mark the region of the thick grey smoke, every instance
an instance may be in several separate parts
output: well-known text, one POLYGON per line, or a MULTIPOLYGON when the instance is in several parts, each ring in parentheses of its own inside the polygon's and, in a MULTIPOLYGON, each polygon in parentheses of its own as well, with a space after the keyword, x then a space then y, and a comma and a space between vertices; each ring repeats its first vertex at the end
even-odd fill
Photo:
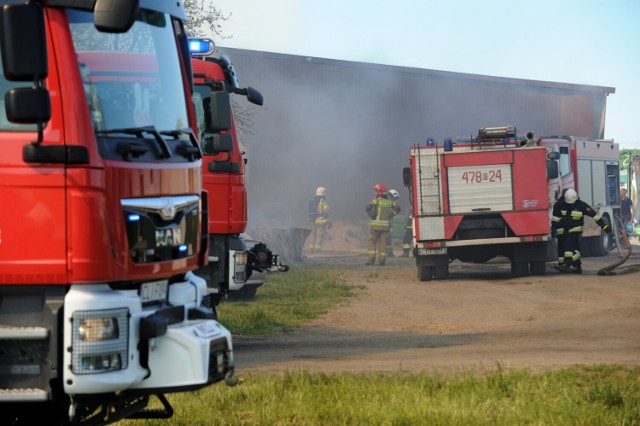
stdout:
POLYGON ((373 185, 381 183, 400 192, 403 211, 409 209, 408 194, 402 183, 402 168, 408 166, 409 148, 432 137, 441 145, 444 137, 474 136, 480 127, 515 125, 520 135, 531 129, 536 135, 567 134, 593 136, 604 118, 593 112, 604 109, 605 92, 611 88, 525 81, 322 59, 225 48, 220 50, 234 62, 241 86, 252 86, 263 92, 265 103, 255 118, 255 134, 245 134, 243 142, 249 147, 247 183, 249 206, 249 227, 294 227, 306 224, 308 199, 312 198, 316 187, 325 185, 333 217, 337 220, 353 222, 368 219, 363 207, 373 196, 373 185), (580 112, 579 118, 572 115, 573 108, 580 112))

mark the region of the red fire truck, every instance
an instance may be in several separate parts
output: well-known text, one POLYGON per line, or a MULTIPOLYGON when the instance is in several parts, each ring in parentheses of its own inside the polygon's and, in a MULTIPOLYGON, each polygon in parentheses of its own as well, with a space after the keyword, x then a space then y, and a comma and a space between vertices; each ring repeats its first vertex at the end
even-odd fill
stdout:
POLYGON ((205 118, 209 116, 207 112, 212 106, 208 100, 213 96, 223 98, 226 105, 231 94, 245 96, 248 101, 256 105, 263 105, 263 98, 259 91, 251 87, 243 88, 239 86, 234 68, 230 60, 225 55, 213 56, 214 44, 211 39, 193 38, 190 41, 195 88, 194 97, 204 156, 202 167, 203 185, 209 196, 209 264, 198 272, 220 296, 233 295, 249 298, 255 296, 258 287, 264 283, 264 272, 287 272, 288 266, 280 264, 278 256, 269 249, 265 243, 249 239, 245 234, 248 219, 247 208, 247 193, 245 183, 245 168, 247 159, 239 141, 233 112, 226 123, 218 123, 214 126, 205 118))
MULTIPOLYGON (((411 188, 414 219, 414 250, 420 280, 445 279, 449 276, 448 263, 457 259, 466 262, 482 263, 499 256, 507 257, 511 263, 511 270, 516 275, 545 274, 546 262, 555 259, 555 241, 550 238, 550 209, 564 188, 575 188, 582 199, 594 207, 603 219, 614 226, 614 211, 618 204, 619 166, 619 148, 613 141, 595 141, 564 136, 558 136, 535 139, 532 132, 527 132, 526 138, 518 138, 513 126, 480 129, 476 138, 455 143, 450 138, 442 145, 433 144, 412 148, 410 155, 410 167, 403 171, 404 184, 411 188)), ((583 249, 586 255, 604 256, 612 249, 612 239, 590 218, 586 218, 583 239, 583 249)))
POLYGON ((450 262, 457 259, 464 262, 482 263, 501 255, 510 259, 512 272, 517 275, 545 273, 547 260, 552 252, 549 215, 550 203, 547 183, 549 177, 556 178, 557 163, 547 157, 547 148, 535 146, 529 147, 516 138, 515 127, 481 128, 477 137, 462 143, 453 143, 449 138, 444 145, 431 144, 412 148, 410 155, 410 167, 403 171, 404 184, 411 188, 414 222, 415 253, 419 280, 448 279, 450 262))
MULTIPOLYGON (((212 298, 205 281, 192 272, 207 262, 206 201, 202 199, 200 147, 191 128, 196 128, 187 37, 183 30, 184 11, 180 3, 163 0, 96 0, 76 1, 50 0, 10 3, 3 1, 0 10, 0 44, 3 72, 0 80, 4 102, 0 111, 0 285, 0 424, 106 424, 122 418, 167 418, 173 411, 164 393, 193 390, 225 379, 232 384, 234 369, 231 334, 215 320, 212 298), (145 409, 152 395, 156 395, 164 409, 145 409)), ((229 113, 230 105, 220 102, 209 118, 213 124, 229 113)))

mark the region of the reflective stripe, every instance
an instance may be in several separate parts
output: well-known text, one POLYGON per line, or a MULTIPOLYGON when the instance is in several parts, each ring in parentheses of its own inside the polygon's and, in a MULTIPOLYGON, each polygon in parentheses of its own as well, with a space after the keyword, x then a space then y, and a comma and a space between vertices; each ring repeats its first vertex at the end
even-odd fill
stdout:
POLYGON ((601 216, 600 217, 597 213, 593 218, 596 222, 602 219, 601 216))
POLYGON ((560 228, 556 230, 556 235, 563 235, 564 233, 564 228, 560 228))
POLYGON ((370 223, 372 229, 374 230, 385 231, 390 229, 390 223, 389 221, 377 220, 372 220, 370 223))
POLYGON ((583 228, 582 226, 579 226, 572 228, 567 231, 570 233, 572 233, 583 232, 583 228))
POLYGON ((575 220, 581 219, 583 217, 583 213, 580 211, 572 211, 571 214, 571 218, 575 220))
POLYGON ((561 218, 556 216, 553 216, 552 218, 552 222, 560 222, 561 218))

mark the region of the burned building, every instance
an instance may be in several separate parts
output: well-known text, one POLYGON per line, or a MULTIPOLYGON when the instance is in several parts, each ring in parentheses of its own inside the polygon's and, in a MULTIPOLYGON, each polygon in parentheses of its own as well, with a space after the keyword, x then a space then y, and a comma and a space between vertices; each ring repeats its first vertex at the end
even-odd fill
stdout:
POLYGON ((368 219, 363 207, 373 196, 373 185, 379 182, 400 191, 403 211, 409 209, 408 192, 402 186, 402 168, 407 166, 410 147, 432 138, 441 145, 444 138, 472 137, 482 127, 513 125, 523 135, 530 130, 537 135, 571 135, 600 138, 604 135, 606 99, 616 89, 608 87, 506 78, 254 51, 221 47, 219 51, 233 61, 241 86, 251 85, 261 91, 266 103, 251 116, 252 127, 243 133, 243 143, 247 146, 248 170, 249 226, 292 227, 306 222, 307 201, 317 186, 325 186, 335 220, 355 221, 368 219))

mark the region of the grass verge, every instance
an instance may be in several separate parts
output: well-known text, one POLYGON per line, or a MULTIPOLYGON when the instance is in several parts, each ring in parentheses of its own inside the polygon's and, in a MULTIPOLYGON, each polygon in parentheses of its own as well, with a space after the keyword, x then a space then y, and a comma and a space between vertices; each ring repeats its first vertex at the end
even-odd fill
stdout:
POLYGON ((346 300, 353 294, 353 290, 339 274, 321 269, 295 268, 286 273, 269 275, 267 284, 259 288, 256 297, 247 301, 236 300, 222 301, 218 307, 219 321, 234 334, 245 335, 263 335, 278 331, 287 331, 293 327, 325 313, 346 300))
MULTIPOLYGON (((397 373, 393 375, 344 373, 332 375, 299 371, 278 375, 247 376, 237 387, 229 388, 219 384, 193 393, 169 395, 176 410, 174 417, 161 424, 168 425, 425 425, 640 425, 640 367, 605 366, 577 367, 537 374, 524 371, 504 370, 499 367, 495 370, 481 374, 463 372, 447 376, 397 373)), ((158 421, 124 421, 120 424, 151 425, 158 421)))

